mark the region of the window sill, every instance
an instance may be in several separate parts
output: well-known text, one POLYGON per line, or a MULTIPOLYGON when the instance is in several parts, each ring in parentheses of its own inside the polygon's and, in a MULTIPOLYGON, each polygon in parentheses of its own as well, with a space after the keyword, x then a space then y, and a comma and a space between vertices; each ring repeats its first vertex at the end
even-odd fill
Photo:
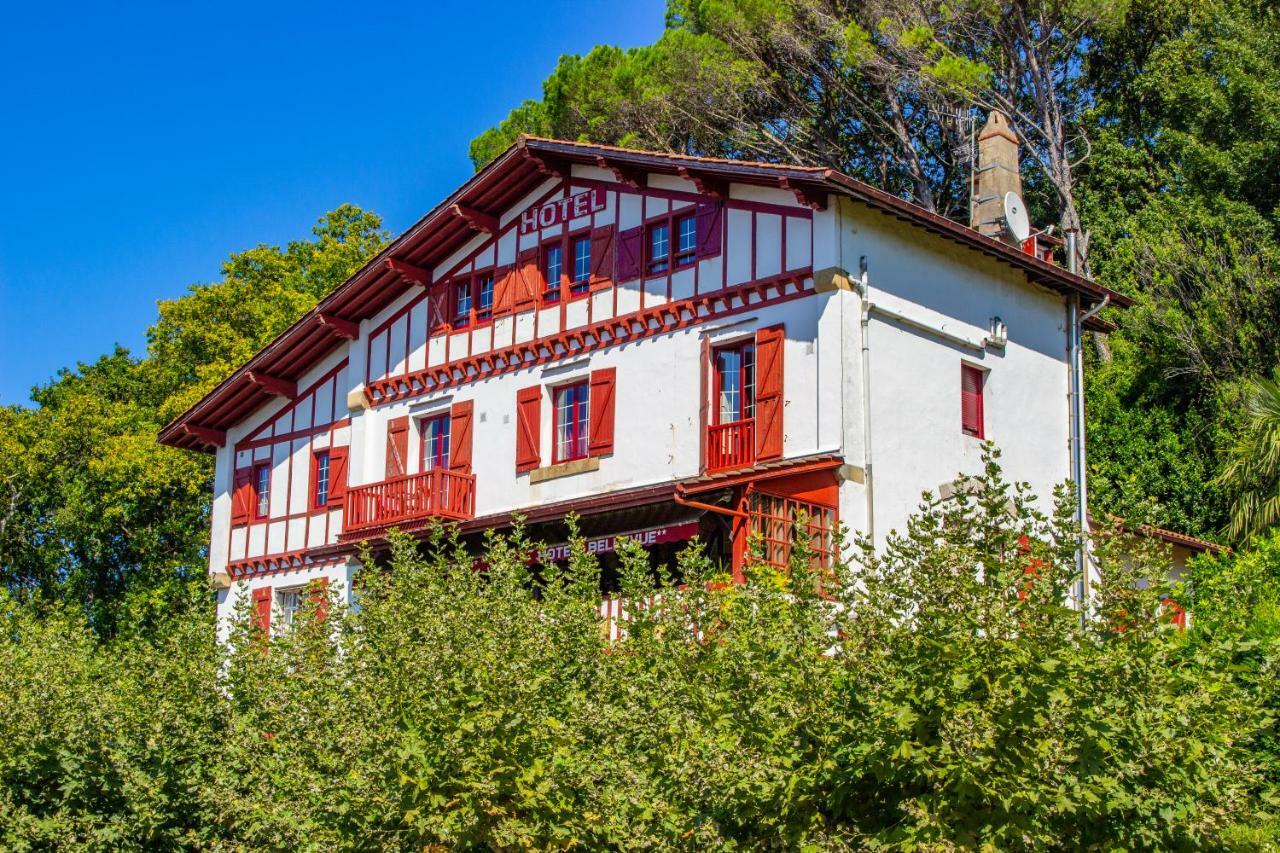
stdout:
POLYGON ((554 479, 598 470, 600 466, 600 456, 589 456, 584 458, 554 464, 535 469, 530 472, 530 485, 554 479))

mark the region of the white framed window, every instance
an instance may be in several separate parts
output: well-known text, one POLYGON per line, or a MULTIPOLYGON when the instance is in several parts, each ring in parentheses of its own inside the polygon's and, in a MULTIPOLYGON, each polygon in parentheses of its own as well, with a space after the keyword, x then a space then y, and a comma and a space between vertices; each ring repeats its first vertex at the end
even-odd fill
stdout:
POLYGON ((302 608, 307 587, 291 587, 277 590, 277 605, 280 610, 285 627, 292 627, 296 616, 302 608))

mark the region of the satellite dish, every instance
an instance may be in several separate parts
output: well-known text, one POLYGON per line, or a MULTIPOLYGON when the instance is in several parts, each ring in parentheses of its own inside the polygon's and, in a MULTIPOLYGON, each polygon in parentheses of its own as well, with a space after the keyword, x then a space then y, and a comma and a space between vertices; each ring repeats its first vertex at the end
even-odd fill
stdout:
POLYGON ((1003 201, 1003 219, 1008 232, 1020 243, 1026 240, 1030 235, 1030 222, 1021 198, 1015 193, 1011 191, 1005 194, 1003 201))

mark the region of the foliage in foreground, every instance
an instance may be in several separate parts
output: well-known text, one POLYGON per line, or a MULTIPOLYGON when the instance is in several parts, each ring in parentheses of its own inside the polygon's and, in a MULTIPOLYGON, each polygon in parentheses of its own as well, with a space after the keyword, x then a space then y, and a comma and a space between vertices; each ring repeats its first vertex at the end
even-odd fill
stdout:
POLYGON ((696 545, 672 568, 652 567, 640 547, 624 542, 622 590, 631 618, 624 641, 608 643, 597 615, 599 570, 578 541, 563 568, 530 566, 522 533, 491 537, 482 574, 442 530, 426 550, 398 540, 389 561, 362 572, 355 612, 326 601, 323 621, 311 610, 268 643, 243 619, 220 651, 203 619, 177 619, 154 639, 95 640, 79 616, 3 599, 0 647, 0 702, 0 843, 7 848, 181 848, 418 849, 435 844, 459 848, 875 848, 909 849, 1184 848, 1266 841, 1239 830, 1262 807, 1252 746, 1263 721, 1250 694, 1227 668, 1238 652, 1229 632, 1194 640, 1170 626, 1156 588, 1137 590, 1138 576, 1160 577, 1156 554, 1121 560, 1110 543, 1098 544, 1103 576, 1092 621, 1065 605, 1074 575, 1070 524, 1038 515, 1025 489, 1004 483, 994 461, 950 501, 927 500, 909 528, 878 557, 860 543, 848 565, 818 578, 799 552, 788 574, 756 566, 745 586, 726 585, 696 545))

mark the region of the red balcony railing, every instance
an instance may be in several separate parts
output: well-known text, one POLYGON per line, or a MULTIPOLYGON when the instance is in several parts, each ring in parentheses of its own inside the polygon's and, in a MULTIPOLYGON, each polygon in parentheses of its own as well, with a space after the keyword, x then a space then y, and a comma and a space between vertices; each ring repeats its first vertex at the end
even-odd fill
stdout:
POLYGON ((344 521, 344 536, 375 528, 383 528, 434 517, 451 520, 466 520, 474 517, 475 476, 441 469, 416 474, 396 477, 376 483, 352 488, 348 491, 346 514, 344 521))
POLYGON ((709 426, 707 433, 707 472, 731 470, 751 466, 755 460, 754 419, 745 419, 738 421, 709 426))

